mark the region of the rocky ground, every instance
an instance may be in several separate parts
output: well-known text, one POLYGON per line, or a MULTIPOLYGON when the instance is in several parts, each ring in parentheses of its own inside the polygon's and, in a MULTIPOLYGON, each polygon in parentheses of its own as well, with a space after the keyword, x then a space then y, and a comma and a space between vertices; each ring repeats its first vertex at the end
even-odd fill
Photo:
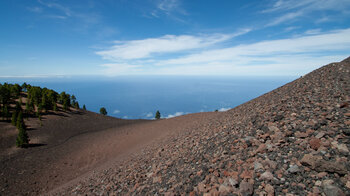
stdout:
POLYGON ((219 113, 206 120, 196 124, 181 132, 177 132, 165 139, 160 140, 142 151, 127 159, 116 163, 107 169, 96 172, 87 179, 59 190, 56 194, 121 195, 260 195, 350 195, 350 93, 350 58, 338 63, 333 63, 316 70, 296 80, 258 98, 237 107, 227 112, 219 113))

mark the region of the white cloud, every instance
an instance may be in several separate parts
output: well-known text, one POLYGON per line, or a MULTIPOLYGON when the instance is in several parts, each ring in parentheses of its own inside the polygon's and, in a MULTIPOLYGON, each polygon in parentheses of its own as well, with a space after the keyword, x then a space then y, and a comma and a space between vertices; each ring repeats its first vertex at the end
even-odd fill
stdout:
POLYGON ((49 8, 56 9, 62 12, 65 16, 69 17, 73 14, 72 13, 69 7, 61 5, 62 4, 55 3, 51 1, 38 0, 39 3, 49 8))
POLYGON ((307 35, 311 35, 320 34, 321 33, 321 29, 312 29, 308 30, 304 33, 307 35))
POLYGON ((160 10, 166 11, 168 12, 173 10, 178 7, 179 3, 177 0, 161 0, 157 6, 160 10))
MULTIPOLYGON (((187 52, 178 55, 160 59, 155 58, 151 59, 123 59, 125 63, 113 63, 104 65, 106 74, 110 75, 127 74, 148 74, 191 75, 302 75, 320 66, 333 61, 338 61, 350 54, 350 29, 342 29, 340 30, 325 32, 316 32, 319 30, 313 30, 306 33, 319 33, 315 35, 308 35, 304 34, 294 38, 261 41, 256 43, 237 45, 230 47, 223 48, 218 41, 202 41, 203 43, 214 42, 217 44, 212 44, 210 48, 196 48, 191 50, 185 47, 180 47, 187 52), (335 52, 337 55, 330 55, 335 52)), ((161 50, 156 49, 160 53, 168 53, 169 49, 161 50)), ((192 44, 195 45, 205 45, 204 44, 192 44)), ((151 54, 148 50, 147 55, 151 54)), ((181 51, 179 47, 177 50, 181 51)))
POLYGON ((111 48, 95 53, 101 56, 105 59, 113 61, 118 62, 122 60, 137 59, 148 58, 152 56, 157 54, 172 53, 194 49, 207 47, 227 40, 247 32, 250 30, 245 30, 235 34, 228 35, 224 34, 218 34, 207 36, 202 36, 180 35, 179 36, 173 35, 167 35, 157 38, 150 38, 142 40, 122 41, 115 41, 114 44, 111 48))
POLYGON ((328 22, 332 20, 330 17, 326 16, 325 16, 321 18, 320 17, 317 21, 316 19, 316 23, 321 23, 328 22))
POLYGON ((225 107, 221 108, 217 111, 221 112, 224 112, 230 110, 232 108, 223 108, 225 107))
POLYGON ((146 118, 150 118, 153 117, 153 113, 151 112, 150 112, 146 114, 146 118))
POLYGON ((298 57, 313 57, 315 53, 344 50, 350 50, 350 29, 346 29, 344 30, 335 31, 318 35, 297 37, 297 38, 284 39, 258 42, 253 44, 241 45, 228 48, 205 51, 179 58, 162 61, 158 63, 162 65, 200 65, 198 64, 209 65, 223 66, 229 64, 233 66, 242 65, 275 64, 279 64, 278 59, 280 59, 284 56, 287 56, 293 59, 293 56, 298 57))
POLYGON ((283 30, 286 32, 292 31, 301 27, 297 26, 291 26, 286 28, 283 30))
POLYGON ((320 10, 346 10, 346 7, 350 5, 350 2, 347 0, 302 0, 304 1, 296 0, 277 0, 274 5, 270 8, 263 11, 263 13, 267 13, 271 12, 282 11, 280 12, 296 9, 301 9, 306 11, 307 12, 315 11, 320 10))
POLYGON ((287 21, 290 21, 302 15, 303 13, 299 11, 300 12, 294 12, 288 13, 282 16, 280 16, 275 19, 271 22, 266 25, 267 26, 272 26, 277 25, 283 23, 287 21))
POLYGON ((188 15, 188 14, 185 9, 181 6, 181 4, 180 0, 156 0, 155 3, 155 8, 154 10, 149 12, 150 13, 144 16, 149 17, 153 17, 157 18, 164 14, 168 17, 178 22, 185 23, 186 23, 186 19, 181 17, 181 16, 185 16, 188 15))
MULTIPOLYGON (((303 1, 295 0, 277 0, 272 7, 262 11, 262 13, 283 13, 283 15, 277 17, 267 24, 267 26, 272 26, 280 24, 286 22, 290 22, 295 20, 299 18, 314 12, 321 11, 334 11, 342 13, 348 13, 348 9, 350 8, 350 0, 301 0, 303 1)), ((323 20, 319 19, 314 21, 317 23, 327 21, 331 18, 327 17, 323 17, 323 20)))
POLYGON ((117 110, 117 109, 113 111, 113 114, 117 114, 120 113, 120 110, 117 110))
POLYGON ((173 114, 169 114, 167 117, 164 118, 171 118, 183 115, 186 113, 183 112, 177 112, 173 114))

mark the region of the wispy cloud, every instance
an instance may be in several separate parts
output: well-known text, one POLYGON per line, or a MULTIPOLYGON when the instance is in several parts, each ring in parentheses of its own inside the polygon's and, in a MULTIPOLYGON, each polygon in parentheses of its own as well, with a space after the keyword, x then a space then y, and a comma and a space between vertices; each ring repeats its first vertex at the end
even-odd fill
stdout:
POLYGON ((117 109, 113 111, 113 114, 117 114, 120 113, 120 110, 117 109))
POLYGON ((150 118, 154 117, 153 113, 151 112, 147 113, 145 116, 147 117, 145 118, 150 118))
POLYGON ((27 7, 28 10, 35 13, 41 13, 43 10, 43 8, 41 7, 27 7))
MULTIPOLYGON (((163 37, 159 38, 160 42, 151 42, 156 45, 149 48, 142 44, 135 46, 133 41, 121 44, 123 49, 111 50, 114 53, 97 53, 104 58, 114 61, 121 61, 124 63, 117 63, 105 64, 105 70, 109 75, 128 74, 163 74, 186 75, 300 75, 308 72, 325 63, 342 59, 349 55, 350 51, 350 29, 342 29, 323 33, 316 30, 310 31, 305 34, 293 38, 261 41, 249 44, 237 45, 230 47, 222 47, 222 42, 228 41, 227 36, 205 36, 209 39, 207 40, 202 37, 186 36, 188 40, 173 43, 172 40, 181 40, 182 36, 172 36, 169 42, 166 38, 166 43, 170 43, 167 49, 162 41, 163 37), (168 56, 165 58, 156 58, 154 54, 159 55, 172 52, 177 52, 177 54, 168 56), (148 49, 132 55, 132 51, 136 51, 143 46, 148 49), (338 55, 329 55, 336 51, 338 55), (129 43, 132 43, 131 48, 129 48, 129 43), (189 45, 185 45, 188 41, 189 45)), ((149 42, 147 38, 145 42, 149 42)), ((138 39, 135 43, 139 43, 138 39)))
POLYGON ((303 36, 295 38, 266 41, 263 41, 251 44, 235 46, 234 47, 212 50, 207 51, 175 59, 172 59, 159 62, 159 64, 165 65, 170 64, 190 64, 226 62, 246 63, 253 60, 258 61, 265 59, 272 59, 271 56, 281 55, 304 54, 330 51, 335 50, 339 50, 350 49, 350 29, 346 29, 342 30, 334 31, 323 34, 310 36, 303 36))
MULTIPOLYGON (((283 14, 278 16, 265 26, 272 26, 280 24, 284 22, 292 22, 306 15, 308 15, 314 12, 323 11, 335 11, 343 13, 348 13, 348 9, 350 8, 350 1, 346 0, 305 0, 301 1, 297 0, 277 0, 271 7, 262 11, 262 13, 266 14, 271 13, 279 13, 283 14)), ((323 22, 331 20, 328 16, 323 17, 323 22)), ((320 22, 319 19, 314 22, 320 22)))
POLYGON ((296 12, 294 12, 288 13, 284 15, 280 16, 276 18, 272 21, 265 26, 272 26, 277 25, 283 23, 287 21, 290 21, 304 14, 300 11, 296 12))
POLYGON ((230 110, 232 108, 223 108, 225 107, 221 108, 217 111, 221 112, 224 112, 230 110))
POLYGON ((183 115, 186 113, 183 112, 177 112, 173 114, 170 114, 164 118, 171 118, 183 115))
POLYGON ((301 28, 298 26, 291 26, 286 28, 283 30, 286 32, 294 31, 293 30, 301 28))
POLYGON ((320 34, 321 33, 321 29, 312 29, 308 30, 304 33, 307 35, 311 35, 320 34))
POLYGON ((98 27, 99 30, 96 32, 97 36, 95 37, 102 37, 109 36, 115 33, 115 29, 109 27, 105 25, 102 25, 102 20, 100 15, 95 12, 91 12, 90 7, 87 7, 72 9, 72 6, 67 6, 67 4, 64 4, 59 1, 49 0, 37 0, 40 6, 30 7, 27 8, 28 10, 41 16, 44 18, 57 19, 55 20, 67 21, 67 23, 62 23, 71 25, 72 23, 76 25, 70 27, 69 29, 82 33, 91 32, 92 27, 98 27))
POLYGON ((55 2, 51 1, 38 0, 39 3, 49 8, 50 8, 56 9, 62 12, 65 16, 70 17, 72 14, 72 12, 69 7, 65 6, 62 5, 55 2))
POLYGON ((172 11, 178 7, 179 5, 179 4, 178 0, 162 0, 158 2, 157 7, 157 8, 166 12, 168 12, 172 11))
POLYGON ((105 50, 99 51, 95 53, 99 55, 108 60, 119 62, 122 60, 148 58, 157 55, 161 54, 170 53, 182 52, 193 49, 205 48, 213 45, 218 43, 226 41, 235 37, 249 32, 251 29, 245 29, 233 34, 224 34, 204 35, 200 36, 182 35, 177 36, 173 35, 167 35, 157 38, 152 38, 140 40, 124 41, 115 41, 113 46, 105 50))
POLYGON ((188 14, 185 9, 181 6, 181 0, 155 0, 154 3, 154 9, 149 12, 146 14, 144 14, 145 17, 154 18, 158 18, 164 16, 166 16, 175 21, 183 23, 187 23, 186 18, 182 17, 185 16, 189 15, 188 14))

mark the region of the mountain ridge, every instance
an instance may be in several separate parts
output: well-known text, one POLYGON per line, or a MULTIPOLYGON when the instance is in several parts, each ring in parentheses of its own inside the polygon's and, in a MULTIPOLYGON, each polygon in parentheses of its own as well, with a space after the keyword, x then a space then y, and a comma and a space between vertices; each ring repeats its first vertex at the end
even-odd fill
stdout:
POLYGON ((250 195, 254 194, 269 195, 289 194, 294 195, 350 195, 349 161, 350 133, 350 115, 349 111, 350 95, 350 70, 349 57, 341 62, 328 64, 294 81, 230 110, 211 117, 204 123, 195 126, 153 146, 145 149, 139 155, 119 163, 76 184, 64 189, 59 193, 82 194, 150 194, 173 195, 183 194, 196 195, 250 195))

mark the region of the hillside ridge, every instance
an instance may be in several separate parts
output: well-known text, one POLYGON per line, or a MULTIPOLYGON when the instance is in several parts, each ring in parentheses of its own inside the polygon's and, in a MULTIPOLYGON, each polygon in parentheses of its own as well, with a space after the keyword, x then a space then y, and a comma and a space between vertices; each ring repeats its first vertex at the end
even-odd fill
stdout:
MULTIPOLYGON (((201 118, 194 120, 193 126, 187 127, 178 124, 183 130, 148 146, 128 159, 113 164, 107 169, 95 173, 89 177, 76 184, 71 184, 57 192, 61 194, 76 194, 147 195, 151 194, 172 195, 186 194, 193 195, 258 195, 350 195, 349 157, 350 137, 350 57, 341 62, 328 64, 298 79, 226 112, 202 114, 201 118)), ((190 116, 177 117, 179 123, 185 119, 190 120, 190 116)))

